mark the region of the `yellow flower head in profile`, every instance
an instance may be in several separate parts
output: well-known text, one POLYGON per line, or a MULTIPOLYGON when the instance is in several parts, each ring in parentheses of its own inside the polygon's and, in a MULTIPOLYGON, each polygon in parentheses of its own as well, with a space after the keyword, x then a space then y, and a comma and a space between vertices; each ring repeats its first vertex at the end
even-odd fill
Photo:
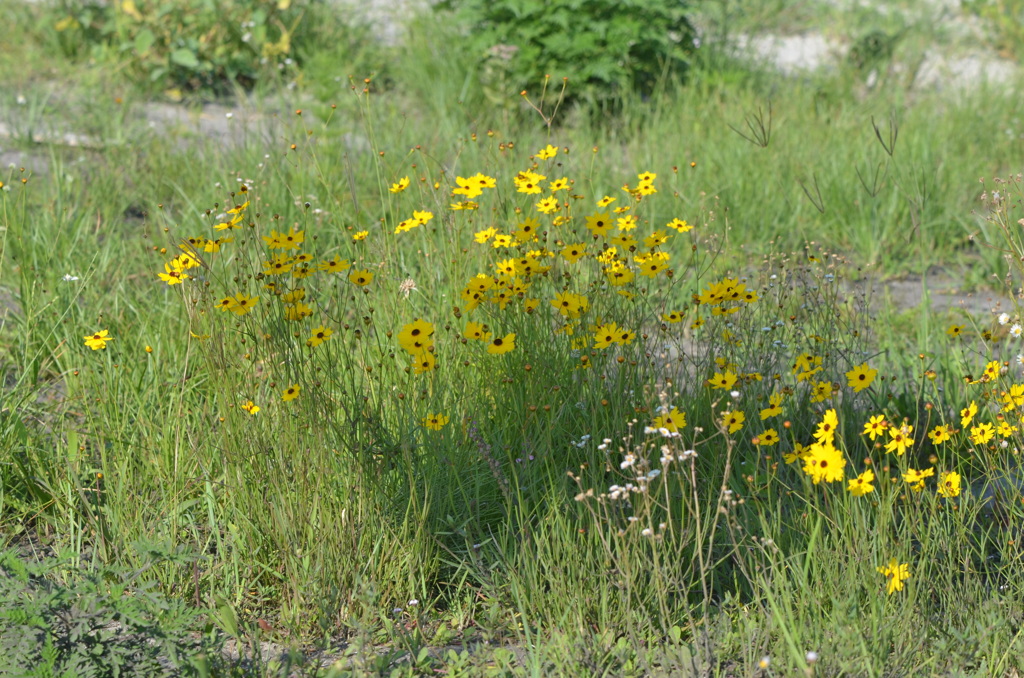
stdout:
POLYGON ((902 476, 905 482, 911 485, 911 489, 916 492, 923 491, 925 484, 925 479, 934 475, 934 467, 927 468, 929 469, 920 470, 909 468, 902 476))
POLYGON ((405 190, 410 185, 410 181, 408 176, 401 178, 397 183, 392 184, 389 190, 392 193, 399 193, 405 190))
POLYGON ((104 329, 91 335, 84 336, 84 345, 95 351, 98 350, 105 349, 107 342, 115 340, 110 334, 108 330, 104 329))
POLYGON ((434 414, 429 414, 420 421, 422 426, 431 430, 438 431, 442 429, 449 421, 449 417, 441 413, 434 414))
POLYGON ((249 400, 240 406, 242 410, 246 411, 251 415, 255 416, 261 409, 259 406, 255 405, 252 400, 249 400))
POLYGON ((903 590, 903 582, 910 578, 909 567, 908 563, 899 564, 896 558, 894 558, 889 561, 888 565, 877 568, 878 572, 886 577, 888 581, 887 589, 889 596, 895 592, 903 590))
POLYGON ((969 425, 976 414, 978 410, 976 403, 973 400, 968 407, 961 410, 961 427, 965 427, 969 425))

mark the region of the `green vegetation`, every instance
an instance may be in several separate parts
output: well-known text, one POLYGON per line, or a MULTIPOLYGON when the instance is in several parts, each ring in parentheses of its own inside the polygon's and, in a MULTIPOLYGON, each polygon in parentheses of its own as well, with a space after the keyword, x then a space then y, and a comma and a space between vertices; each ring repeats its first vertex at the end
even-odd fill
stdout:
MULTIPOLYGON (((0 451, 0 636, 8 672, 173 671, 212 675, 585 675, 1010 674, 1021 669, 1020 450, 1024 448, 1020 312, 931 314, 926 279, 920 305, 887 305, 878 290, 885 280, 940 267, 962 286, 1009 300, 1021 284, 1022 133, 1014 90, 981 87, 958 96, 907 88, 893 68, 871 89, 861 64, 791 79, 748 66, 713 44, 694 54, 687 80, 595 109, 559 75, 504 94, 450 15, 420 17, 400 47, 328 41, 328 18, 317 24, 293 66, 218 109, 200 103, 213 81, 174 81, 210 136, 192 136, 159 118, 135 53, 104 47, 85 60, 51 48, 63 9, 0 3, 26 35, 23 45, 0 45, 0 119, 11 138, 0 141, 0 330, 3 334, 0 451), (226 643, 248 660, 223 658, 226 643)), ((872 59, 897 59, 901 46, 872 59)))

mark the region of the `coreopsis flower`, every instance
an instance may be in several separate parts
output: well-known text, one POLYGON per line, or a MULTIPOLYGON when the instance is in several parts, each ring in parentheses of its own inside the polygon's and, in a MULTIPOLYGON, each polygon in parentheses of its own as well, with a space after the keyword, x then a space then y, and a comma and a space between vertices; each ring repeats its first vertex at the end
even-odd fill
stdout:
POLYGON ((527 170, 519 173, 512 179, 516 187, 518 192, 526 194, 538 194, 542 192, 540 182, 546 179, 546 176, 527 170))
POLYGON ((567 245, 561 250, 561 256, 571 263, 575 263, 586 254, 586 248, 585 244, 578 243, 567 245))
POLYGON ((780 437, 776 429, 772 428, 766 430, 758 436, 758 445, 769 447, 775 446, 780 441, 780 437))
POLYGON ((927 434, 933 445, 938 445, 951 439, 952 437, 952 433, 950 429, 947 425, 937 425, 927 434))
POLYGON ((242 292, 235 294, 233 306, 232 304, 228 310, 230 310, 240 317, 245 315, 258 305, 259 297, 255 297, 249 296, 242 292))
POLYGON ((873 369, 866 362, 856 367, 844 374, 848 380, 848 385, 857 393, 858 393, 869 387, 874 380, 877 374, 877 370, 873 369))
POLYGON ((966 427, 971 423, 978 410, 976 403, 972 400, 968 407, 961 410, 960 414, 961 416, 961 427, 966 427))
POLYGON ((909 567, 908 563, 899 564, 896 558, 892 558, 886 566, 877 568, 878 572, 886 577, 888 581, 887 588, 888 595, 892 595, 895 592, 903 590, 903 582, 910 578, 909 567))
POLYGON ((487 348, 487 353, 494 355, 501 355, 512 351, 515 347, 515 333, 510 333, 502 337, 495 337, 490 343, 487 348))
POLYGON ((557 180, 553 181, 549 183, 548 190, 553 193, 559 191, 564 190, 568 190, 570 186, 570 183, 568 179, 563 177, 557 180))
POLYGON ((182 283, 186 279, 190 278, 190 276, 179 268, 173 266, 169 263, 165 263, 165 273, 158 273, 157 276, 169 286, 182 283))
POLYGON ((449 421, 449 417, 441 413, 437 413, 435 414, 429 414, 424 417, 421 422, 422 426, 431 430, 438 431, 442 429, 449 421))
POLYGON ((952 325, 946 330, 946 334, 953 338, 960 336, 962 333, 965 325, 952 325))
POLYGON ((302 302, 296 302, 296 303, 286 305, 285 312, 285 319, 289 321, 297 322, 311 316, 313 312, 312 308, 302 302))
POLYGON ((436 366, 436 359, 433 353, 428 351, 424 351, 412 356, 412 366, 415 374, 422 374, 434 370, 436 366))
POLYGON ((278 253, 269 260, 263 261, 264 267, 263 273, 268 276, 279 275, 290 272, 294 264, 294 259, 286 253, 278 253))
POLYGON ((602 349, 610 347, 614 343, 618 343, 618 339, 620 331, 616 323, 608 323, 597 328, 595 335, 594 349, 602 349))
POLYGON ((611 216, 607 213, 596 213, 585 218, 585 226, 593 235, 605 237, 612 227, 611 216))
POLYGON ((720 373, 716 372, 707 382, 712 389, 725 390, 731 389, 736 382, 738 377, 735 373, 729 370, 720 373))
POLYGON ((959 496, 961 489, 961 475, 954 471, 941 473, 937 489, 937 494, 942 497, 947 498, 953 498, 959 496))
POLYGON ((469 200, 482 194, 482 189, 476 181, 456 176, 456 182, 458 187, 452 190, 452 195, 462 195, 469 200))
POLYGON ((333 334, 333 330, 322 325, 320 327, 313 329, 310 337, 306 343, 308 347, 313 348, 329 340, 333 334))
POLYGON ((853 495, 858 497, 863 496, 874 491, 875 487, 871 484, 875 479, 875 475, 870 468, 853 479, 849 480, 847 490, 853 495))
POLYGON ((782 413, 783 410, 781 406, 784 399, 784 394, 777 392, 769 396, 769 407, 760 411, 759 415, 761 420, 763 421, 771 417, 777 416, 782 413))
POLYGON ((240 405, 241 409, 254 416, 259 412, 261 408, 254 404, 253 400, 247 400, 244 404, 240 405))
POLYGON ((282 395, 282 400, 286 402, 294 400, 300 395, 301 390, 301 386, 297 383, 285 389, 282 395))
POLYGON ((727 411, 722 414, 722 425, 727 429, 730 434, 735 433, 743 428, 745 420, 745 413, 739 410, 734 410, 732 411, 727 411))
POLYGON ((681 311, 671 311, 661 315, 662 320, 668 323, 673 324, 678 323, 682 321, 684 317, 684 313, 681 311))
POLYGON ((665 429, 672 433, 676 433, 687 425, 685 413, 679 411, 675 406, 669 411, 659 416, 654 419, 651 426, 656 429, 665 429))
POLYGON ((832 444, 834 441, 835 433, 838 427, 838 419, 835 409, 828 409, 825 413, 814 434, 814 436, 818 443, 825 444, 832 444))
POLYGON ((368 285, 372 282, 374 275, 373 273, 367 270, 354 270, 349 276, 349 281, 358 286, 364 286, 368 285))
POLYGON ((434 325, 428 322, 420 319, 416 319, 412 322, 404 326, 398 335, 398 342, 401 347, 411 354, 415 355, 428 350, 433 346, 434 325))
POLYGON ((804 459, 804 472, 811 477, 814 484, 818 484, 822 481, 835 482, 843 480, 846 461, 841 452, 831 444, 823 445, 815 442, 808 450, 804 459))
POLYGON ((666 224, 667 227, 676 230, 677 232, 684 233, 692 230, 693 226, 689 224, 684 220, 682 220, 677 218, 666 224))
POLYGON ((865 424, 861 435, 868 435, 872 441, 876 440, 888 427, 884 414, 870 416, 868 423, 867 421, 865 424))
POLYGON ((832 397, 833 391, 833 386, 831 382, 825 381, 819 381, 815 383, 810 395, 810 402, 815 403, 824 401, 832 397))
POLYGON ((888 429, 891 440, 885 446, 887 451, 902 456, 906 451, 914 442, 912 436, 913 426, 905 423, 899 427, 892 425, 888 429))
POLYGON ((349 261, 345 259, 341 259, 337 257, 332 257, 320 263, 319 268, 322 271, 328 273, 341 273, 349 269, 351 265, 349 261))
POLYGON ((618 231, 623 233, 631 231, 637 228, 638 224, 638 220, 636 216, 632 215, 627 215, 617 219, 616 224, 618 231))
POLYGON ((528 217, 518 224, 516 229, 513 233, 516 239, 524 243, 528 243, 536 240, 536 236, 542 226, 539 221, 532 217, 528 217))
POLYGON ((569 292, 561 292, 549 303, 557 309, 562 316, 573 319, 577 318, 589 308, 589 302, 587 297, 569 292))
POLYGON ((552 196, 552 197, 545 198, 536 203, 535 208, 540 212, 546 214, 550 214, 556 211, 560 208, 560 203, 558 199, 552 196))
POLYGON ((1018 431, 1018 427, 1012 425, 1005 421, 999 423, 996 429, 996 433, 1002 438, 1008 438, 1018 431))
POLYGON ((408 188, 410 184, 409 176, 405 176, 397 182, 392 184, 389 189, 390 192, 396 194, 401 192, 408 188))
POLYGON ((911 489, 916 492, 922 491, 925 485, 925 479, 934 475, 934 467, 927 468, 929 469, 920 470, 909 468, 906 472, 902 474, 903 480, 907 483, 911 485, 911 489))
POLYGON ((995 431, 993 426, 991 423, 983 422, 985 423, 980 423, 976 426, 971 427, 970 432, 971 441, 976 445, 982 445, 988 443, 994 436, 995 431))
POLYGON ((468 321, 464 330, 463 335, 465 338, 480 341, 489 342, 491 337, 491 333, 487 331, 486 324, 468 321))
POLYGON ((369 230, 361 230, 363 231, 358 231, 352 234, 352 239, 353 243, 363 241, 367 238, 369 234, 369 230))
POLYGON ((489 227, 474 234, 474 241, 480 244, 485 244, 498 233, 497 229, 493 227, 489 227))
POLYGON ((546 160, 555 157, 558 151, 557 147, 549 144, 547 146, 536 153, 535 156, 538 160, 546 160))
POLYGON ((605 207, 609 205, 617 200, 617 198, 606 195, 596 203, 597 207, 601 208, 605 207))
POLYGON ((84 337, 84 345, 95 351, 105 349, 108 342, 113 341, 114 337, 110 336, 109 331, 105 329, 84 337))

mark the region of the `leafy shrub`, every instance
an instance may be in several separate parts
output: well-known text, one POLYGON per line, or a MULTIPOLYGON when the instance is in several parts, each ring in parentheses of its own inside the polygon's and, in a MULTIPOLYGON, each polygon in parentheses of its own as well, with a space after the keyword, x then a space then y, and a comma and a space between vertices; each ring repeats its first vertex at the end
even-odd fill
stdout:
POLYGON ((211 0, 148 0, 113 2, 97 0, 63 0, 60 19, 55 22, 62 50, 69 56, 100 56, 112 54, 127 60, 129 72, 137 78, 160 85, 165 89, 224 91, 234 84, 249 89, 262 77, 288 68, 294 64, 296 51, 313 35, 317 21, 310 16, 322 7, 314 0, 243 0, 239 2, 222 3, 211 0))
POLYGON ((685 75, 694 44, 694 30, 686 16, 687 3, 664 0, 640 1, 587 0, 553 3, 537 0, 444 0, 435 7, 454 11, 456 18, 465 28, 473 50, 480 56, 482 84, 491 98, 496 100, 542 81, 547 74, 556 80, 568 77, 574 97, 595 102, 607 102, 636 92, 645 96, 651 94, 665 79, 685 75))
POLYGON ((24 562, 12 551, 0 554, 0 675, 48 676, 198 675, 197 658, 204 642, 189 635, 199 614, 179 601, 168 600, 149 584, 132 581, 136 578, 122 570, 102 569, 65 584, 58 583, 53 576, 62 568, 62 562, 52 559, 37 563, 24 562))

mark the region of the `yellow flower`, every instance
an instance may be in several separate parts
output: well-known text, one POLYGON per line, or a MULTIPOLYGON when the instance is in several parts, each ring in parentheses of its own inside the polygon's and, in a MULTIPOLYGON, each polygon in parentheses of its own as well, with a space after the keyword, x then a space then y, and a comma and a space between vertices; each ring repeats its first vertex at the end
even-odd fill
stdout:
POLYGON ((960 336, 964 328, 964 325, 952 325, 945 331, 949 336, 954 338, 960 336))
POLYGON ((721 373, 717 372, 708 380, 708 383, 712 389, 726 390, 731 389, 736 382, 738 378, 736 374, 729 370, 721 373))
POLYGON ((887 566, 877 568, 877 571, 888 579, 887 591, 890 596, 895 592, 903 590, 903 582, 910 577, 909 568, 909 563, 899 564, 897 559, 893 558, 889 562, 887 566))
POLYGON ((667 227, 675 230, 681 233, 684 233, 692 230, 693 226, 684 221, 677 218, 666 224, 667 227))
POLYGON ((678 429, 685 428, 687 424, 685 416, 685 413, 679 412, 677 408, 673 407, 669 412, 655 418, 652 423, 652 427, 658 429, 665 429, 671 432, 678 432, 678 429))
POLYGON ((333 330, 322 325, 321 326, 313 330, 311 336, 306 342, 308 347, 313 348, 329 340, 333 334, 333 330))
POLYGON ((259 412, 261 408, 254 404, 253 400, 249 400, 241 406, 241 409, 247 412, 251 415, 255 415, 259 412))
POLYGON ((487 347, 487 353, 494 355, 501 355, 512 351, 515 347, 515 333, 510 333, 502 337, 495 337, 487 347))
POLYGON ((558 151, 557 147, 549 144, 544 148, 539 151, 535 154, 537 159, 542 160, 549 159, 555 157, 558 151))
POLYGON ((422 374, 433 370, 436 366, 436 359, 433 353, 426 351, 413 355, 412 363, 414 374, 422 374))
POLYGON ((888 426, 883 413, 879 415, 870 416, 868 423, 865 423, 862 435, 868 435, 873 442, 888 426))
POLYGON ((351 273, 349 277, 350 282, 359 286, 364 286, 368 285, 372 282, 374 274, 367 270, 356 270, 351 273))
POLYGON ((863 496, 874 491, 875 487, 871 484, 875 479, 875 475, 872 470, 868 469, 854 479, 849 480, 847 490, 855 496, 863 496))
POLYGON ((352 238, 353 242, 357 242, 365 240, 368 236, 369 232, 366 230, 358 231, 352 234, 352 238))
POLYGON ((449 421, 449 417, 441 413, 434 414, 429 414, 421 420, 421 425, 429 429, 437 431, 441 430, 449 421))
POLYGON ((978 409, 976 404, 973 400, 968 407, 961 410, 961 427, 965 427, 969 425, 973 418, 977 413, 978 409))
POLYGON ((296 383, 285 390, 282 395, 282 400, 286 402, 291 401, 295 399, 300 395, 301 389, 300 385, 296 383))
POLYGON ((728 411, 723 413, 722 418, 723 427, 726 427, 729 433, 734 433, 742 429, 745 419, 745 414, 741 411, 728 411))
POLYGON ((399 193, 405 190, 410 185, 410 181, 408 176, 401 178, 397 183, 392 184, 389 190, 392 193, 399 193))
POLYGON ((857 393, 858 393, 869 387, 874 380, 878 371, 872 368, 865 362, 859 366, 856 366, 845 374, 848 380, 848 385, 857 393))
POLYGON ((937 491, 939 496, 947 498, 957 497, 960 493, 961 476, 955 470, 941 474, 937 491))
POLYGON ((909 468, 902 476, 905 482, 911 485, 911 489, 916 492, 923 490, 925 483, 925 479, 934 475, 934 467, 923 470, 909 468))
POLYGON ((104 329, 91 335, 84 336, 84 345, 95 351, 98 350, 105 349, 107 342, 115 340, 110 334, 108 330, 104 329))
POLYGON ((948 426, 944 425, 938 425, 927 434, 933 445, 938 445, 951 439, 952 435, 948 426))

